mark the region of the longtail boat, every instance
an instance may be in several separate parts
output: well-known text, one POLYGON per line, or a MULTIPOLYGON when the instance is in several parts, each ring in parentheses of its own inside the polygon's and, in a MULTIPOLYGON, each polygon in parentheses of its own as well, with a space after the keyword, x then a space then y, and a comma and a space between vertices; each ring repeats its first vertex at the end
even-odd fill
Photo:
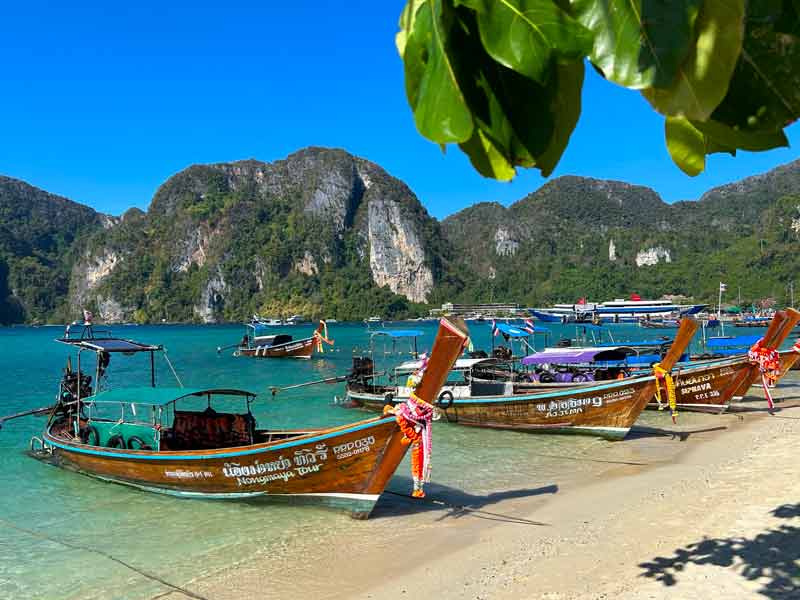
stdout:
MULTIPOLYGON (((436 401, 436 407, 446 421, 469 426, 537 432, 560 433, 586 433, 614 439, 623 438, 654 394, 659 381, 656 374, 580 386, 562 390, 553 390, 531 393, 461 397, 443 393, 436 401)), ((348 385, 348 397, 351 405, 373 410, 398 401, 397 397, 387 397, 383 390, 373 390, 357 385, 348 385)), ((687 347, 697 327, 692 319, 683 319, 674 342, 660 364, 660 374, 668 373, 687 347)))
POLYGON ((248 332, 244 336, 232 355, 239 356, 259 358, 298 358, 309 359, 316 348, 320 353, 322 349, 322 343, 334 344, 327 336, 327 325, 322 320, 314 333, 309 337, 295 340, 290 334, 283 334, 259 335, 260 324, 247 324, 248 332))
MULTIPOLYGON (((679 409, 720 413, 726 410, 733 399, 744 396, 763 371, 768 373, 771 380, 764 385, 774 384, 786 371, 778 373, 774 368, 766 369, 761 356, 772 356, 773 361, 782 355, 775 350, 781 345, 800 319, 800 314, 792 308, 775 314, 766 333, 751 349, 749 353, 679 366, 674 377, 677 405, 679 409)), ((786 356, 786 364, 797 359, 800 354, 791 350, 786 356)), ((655 408, 659 405, 654 402, 648 407, 655 408)), ((782 357, 779 364, 783 363, 782 357)))
MULTIPOLYGON (((164 348, 120 338, 95 336, 90 325, 77 337, 57 339, 77 350, 77 370, 73 372, 70 359, 43 433, 31 440, 31 454, 42 461, 93 477, 146 490, 190 498, 222 498, 276 497, 297 500, 309 499, 350 510, 355 518, 366 518, 412 442, 416 452, 421 431, 430 433, 426 422, 409 422, 410 414, 399 412, 336 427, 308 430, 272 430, 259 428, 250 409, 256 394, 246 390, 172 387, 155 387, 154 355, 164 348), (103 390, 92 389, 92 376, 81 372, 81 357, 88 353, 96 356, 95 382, 101 381, 112 356, 150 353, 150 377, 146 386, 103 390), (241 409, 218 411, 220 405, 239 402, 241 409)), ((443 319, 426 369, 416 393, 415 402, 422 407, 433 401, 465 342, 460 331, 443 319)), ((422 495, 422 477, 415 477, 415 495, 422 495)))

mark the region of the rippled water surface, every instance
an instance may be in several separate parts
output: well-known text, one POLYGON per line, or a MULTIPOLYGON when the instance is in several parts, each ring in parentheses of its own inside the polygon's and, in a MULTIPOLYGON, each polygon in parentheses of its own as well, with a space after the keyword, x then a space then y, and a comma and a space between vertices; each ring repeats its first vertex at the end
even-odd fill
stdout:
MULTIPOLYGON (((344 532, 357 537, 381 530, 390 519, 406 519, 411 507, 398 510, 388 502, 374 521, 355 522, 343 514, 319 508, 268 503, 183 500, 98 481, 36 462, 25 454, 31 436, 40 434, 43 420, 35 417, 8 422, 0 433, 0 598, 149 598, 168 590, 161 584, 107 557, 113 556, 138 569, 180 584, 266 552, 280 551, 285 555, 307 553, 315 540, 344 532)), ((320 427, 362 419, 367 414, 332 405, 334 396, 343 396, 343 384, 315 386, 271 396, 268 389, 347 373, 354 350, 369 346, 369 331, 360 324, 330 324, 335 349, 309 361, 233 358, 228 350, 218 354, 216 347, 236 342, 244 332, 237 326, 115 326, 115 335, 165 345, 184 385, 246 388, 260 394, 253 409, 262 427, 320 427)), ((441 423, 434 430, 433 482, 429 491, 463 505, 488 506, 494 498, 522 496, 608 467, 605 461, 626 460, 636 442, 613 443, 589 437, 541 435, 464 428, 441 423)), ((0 328, 4 386, 0 415, 51 404, 70 348, 52 341, 63 332, 57 327, 28 328, 0 328)), ((136 374, 145 375, 148 367, 144 357, 113 357, 109 370, 110 385, 136 384, 136 374)), ((435 323, 402 323, 388 327, 422 329, 419 350, 429 349, 435 333, 435 323)), ((389 366, 409 358, 407 345, 395 348, 379 344, 380 360, 389 366)), ((654 332, 623 325, 612 328, 617 339, 652 339, 654 332)), ((487 323, 471 325, 475 347, 487 348, 492 345, 487 323)), ((408 492, 408 465, 403 463, 388 488, 399 493, 408 492)), ((653 427, 669 426, 667 414, 645 413, 640 422, 653 427)), ((684 415, 683 427, 711 423, 707 415, 684 415)), ((574 326, 551 326, 555 338, 576 333, 574 326)), ((311 325, 286 328, 298 338, 310 334, 311 325)), ((159 364, 158 383, 170 384, 170 370, 159 364)))

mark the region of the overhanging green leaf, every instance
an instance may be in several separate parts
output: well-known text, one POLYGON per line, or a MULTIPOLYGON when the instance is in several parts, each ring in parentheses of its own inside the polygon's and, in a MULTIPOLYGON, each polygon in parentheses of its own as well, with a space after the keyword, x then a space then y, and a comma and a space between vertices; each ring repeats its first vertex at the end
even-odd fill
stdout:
POLYGON ((472 116, 454 72, 449 51, 450 37, 454 21, 453 10, 445 0, 424 0, 413 16, 412 28, 406 38, 404 57, 407 96, 413 111, 416 125, 421 134, 431 140, 439 143, 464 142, 472 136, 474 126, 472 116))
POLYGON ((592 49, 592 36, 590 32, 567 14, 552 0, 461 0, 457 2, 476 10, 481 41, 488 54, 499 63, 539 82, 544 84, 552 57, 572 60, 584 57, 592 49))
POLYGON ((551 109, 554 116, 554 125, 553 132, 546 150, 536 157, 537 165, 544 177, 549 176, 557 165, 577 124, 581 111, 581 95, 584 77, 584 66, 582 61, 574 63, 558 65, 554 84, 554 92, 551 98, 551 109))
POLYGON ((757 131, 736 129, 713 120, 702 122, 693 120, 692 124, 718 146, 729 149, 740 149, 750 151, 763 151, 788 146, 788 139, 782 130, 772 131, 757 131))
POLYGON ((409 35, 413 28, 414 18, 419 7, 423 4, 425 0, 408 0, 399 18, 399 25, 400 29, 395 37, 396 46, 401 57, 404 56, 406 42, 409 35))
POLYGON ((502 181, 510 181, 515 175, 515 169, 506 159, 490 139, 486 137, 480 129, 476 128, 471 139, 458 145, 468 156, 472 164, 478 172, 485 176, 502 181))
POLYGON ((672 159, 678 167, 688 175, 694 177, 705 169, 706 144, 704 135, 686 119, 682 117, 666 117, 665 122, 665 137, 668 150, 672 159))
POLYGON ((725 96, 741 50, 744 31, 744 0, 705 0, 695 24, 696 39, 686 60, 680 66, 674 82, 667 88, 646 88, 642 93, 656 110, 666 115, 684 116, 689 119, 707 120, 725 96))
POLYGON ((577 21, 594 33, 594 44, 590 57, 607 79, 629 88, 666 87, 672 85, 679 66, 686 58, 690 50, 694 37, 693 31, 701 0, 678 0, 665 2, 661 0, 570 0, 570 11, 577 21))
POLYGON ((748 3, 743 49, 725 98, 712 115, 712 119, 742 133, 776 134, 800 117, 800 37, 786 32, 798 29, 800 16, 794 6, 788 2, 775 2, 767 0, 752 0, 748 3))

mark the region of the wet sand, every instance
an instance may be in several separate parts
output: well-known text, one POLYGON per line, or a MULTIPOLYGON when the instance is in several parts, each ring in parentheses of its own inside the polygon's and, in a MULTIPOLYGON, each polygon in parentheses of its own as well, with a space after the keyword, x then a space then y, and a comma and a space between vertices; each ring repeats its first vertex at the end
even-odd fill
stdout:
MULTIPOLYGON (((625 441, 612 444, 596 458, 602 468, 577 479, 566 476, 542 485, 478 496, 431 484, 428 498, 417 502, 401 495, 385 494, 369 522, 353 522, 352 537, 330 537, 319 531, 282 552, 251 556, 235 567, 183 584, 200 598, 222 599, 298 597, 306 599, 367 598, 377 600, 400 598, 470 599, 543 598, 550 600, 581 598, 667 599, 709 597, 748 598, 800 598, 800 492, 797 461, 800 437, 800 402, 785 399, 774 416, 768 414, 759 389, 753 387, 744 402, 725 415, 684 419, 690 423, 673 426, 667 413, 648 418, 625 441)), ((777 398, 800 398, 800 377, 793 373, 779 385, 777 398)), ((175 592, 158 597, 180 600, 189 596, 175 592)), ((564 457, 565 474, 570 468, 570 458, 564 457)))

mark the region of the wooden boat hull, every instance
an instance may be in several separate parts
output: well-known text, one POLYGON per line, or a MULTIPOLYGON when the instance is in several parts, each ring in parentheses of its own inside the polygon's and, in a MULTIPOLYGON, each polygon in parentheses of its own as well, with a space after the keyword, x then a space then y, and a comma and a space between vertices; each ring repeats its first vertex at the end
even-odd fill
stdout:
POLYGON ((234 354, 236 356, 241 356, 257 358, 298 358, 309 359, 313 352, 316 341, 315 338, 311 337, 274 346, 257 346, 250 348, 238 348, 234 354))
MULTIPOLYGON (((470 426, 544 433, 575 433, 595 435, 611 439, 623 439, 655 392, 655 377, 649 376, 560 390, 510 396, 489 396, 441 400, 437 402, 437 408, 447 422, 470 426)), ((383 395, 348 390, 348 395, 351 405, 371 410, 382 410, 386 401, 383 395)))
MULTIPOLYGON (((679 410, 702 412, 722 413, 728 408, 743 378, 747 378, 750 370, 755 367, 744 357, 713 361, 695 365, 681 366, 673 373, 676 395, 676 405, 679 410)), ((658 409, 659 407, 654 396, 647 408, 658 409)), ((662 408, 667 402, 667 396, 662 387, 662 408)))
POLYGON ((105 480, 133 486, 141 489, 189 498, 237 499, 264 496, 317 502, 350 510, 355 518, 366 518, 405 454, 407 446, 401 443, 402 435, 394 416, 366 420, 342 427, 312 432, 296 437, 250 446, 210 450, 162 451, 115 449, 77 443, 49 430, 43 436, 43 449, 35 456, 58 466, 105 480))
POLYGON ((779 352, 781 366, 780 367, 780 372, 779 379, 785 375, 791 370, 800 370, 800 353, 792 349, 784 350, 779 352))

